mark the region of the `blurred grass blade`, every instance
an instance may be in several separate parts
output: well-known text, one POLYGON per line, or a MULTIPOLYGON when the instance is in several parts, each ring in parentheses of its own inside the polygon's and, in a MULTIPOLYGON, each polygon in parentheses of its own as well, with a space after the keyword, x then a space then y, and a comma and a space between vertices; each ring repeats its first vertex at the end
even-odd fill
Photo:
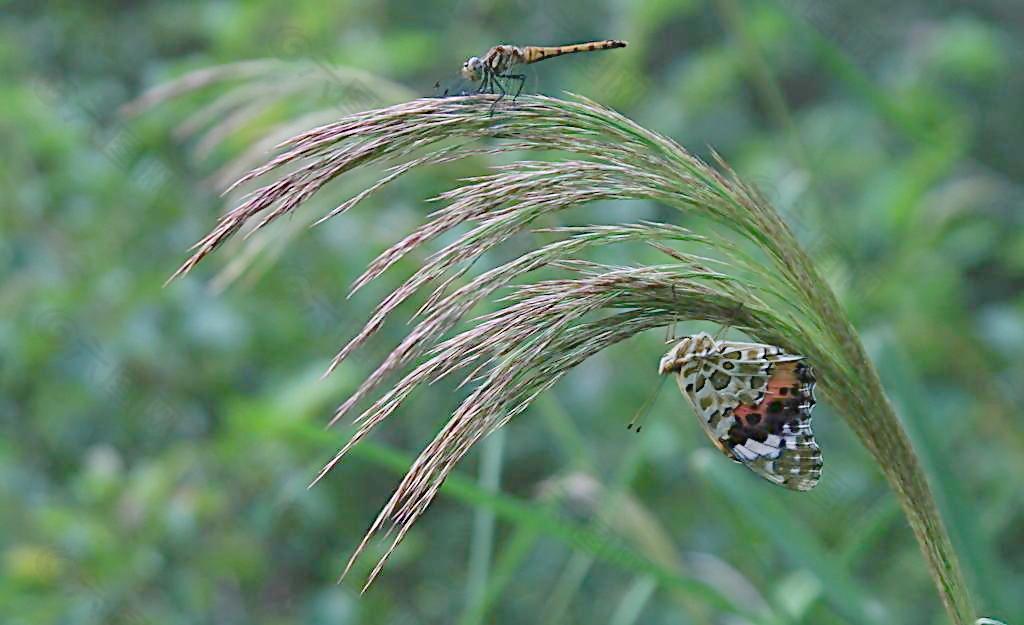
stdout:
POLYGON ((633 625, 638 622, 645 606, 654 593, 657 586, 654 580, 648 577, 638 577, 631 585, 612 614, 609 625, 633 625))
MULTIPOLYGON (((821 581, 821 590, 835 608, 852 622, 881 624, 889 622, 879 610, 869 609, 871 605, 878 606, 878 602, 840 565, 833 553, 818 541, 812 532, 797 519, 778 494, 746 479, 738 479, 731 472, 720 470, 724 461, 713 450, 701 449, 694 453, 694 465, 705 479, 714 484, 716 492, 722 493, 744 518, 755 519, 757 527, 788 528, 786 532, 765 532, 764 537, 775 543, 778 550, 795 566, 808 569, 821 581)), ((783 493, 792 498, 792 493, 783 493)))
MULTIPOLYGON (((470 542, 470 553, 466 579, 466 601, 467 609, 471 606, 483 605, 484 594, 488 585, 488 578, 495 531, 495 513, 487 508, 478 508, 474 515, 473 531, 470 542)), ((500 491, 500 481, 504 450, 505 430, 499 430, 487 438, 482 445, 478 482, 482 490, 493 493, 500 491)))
POLYGON ((490 581, 482 587, 480 591, 467 606, 465 611, 459 620, 457 625, 477 625, 486 622, 486 617, 491 608, 500 598, 503 591, 509 586, 516 572, 536 544, 539 532, 537 528, 521 526, 506 543, 498 559, 490 581))
MULTIPOLYGON (((492 509, 497 517, 515 525, 523 530, 535 531, 560 541, 578 551, 591 554, 611 565, 626 571, 648 575, 666 587, 686 594, 704 604, 726 612, 739 615, 757 623, 757 618, 743 606, 736 605, 731 598, 696 578, 681 575, 643 557, 614 538, 585 526, 560 517, 532 503, 499 493, 491 493, 482 489, 470 478, 454 473, 441 488, 441 492, 467 504, 492 509)), ((413 459, 388 447, 368 441, 353 450, 353 457, 375 464, 398 474, 405 473, 413 459)), ((324 442, 326 437, 321 430, 310 433, 317 442, 324 442)))

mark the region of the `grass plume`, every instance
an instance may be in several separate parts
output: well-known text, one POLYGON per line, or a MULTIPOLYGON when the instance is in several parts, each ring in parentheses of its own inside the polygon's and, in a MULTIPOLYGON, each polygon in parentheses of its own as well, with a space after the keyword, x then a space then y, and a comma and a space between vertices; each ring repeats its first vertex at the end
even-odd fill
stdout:
MULTIPOLYGON (((331 64, 311 58, 291 60, 268 58, 229 63, 190 71, 170 81, 157 85, 121 107, 120 114, 126 118, 133 118, 180 101, 198 99, 190 113, 170 130, 174 137, 190 144, 189 155, 198 170, 210 170, 212 162, 217 164, 206 181, 213 187, 221 190, 264 161, 266 154, 279 143, 310 127, 328 123, 343 115, 406 100, 414 96, 406 87, 375 74, 350 66, 331 64), (240 138, 258 136, 257 141, 245 142, 240 138)), ((250 272, 259 259, 269 266, 282 255, 287 244, 310 222, 300 217, 275 230, 264 230, 246 239, 232 255, 232 260, 210 284, 218 293, 250 272)), ((235 198, 227 193, 226 201, 234 203, 235 198)))
POLYGON ((278 156, 240 178, 233 189, 276 175, 250 192, 196 246, 174 276, 185 274, 245 226, 255 232, 296 209, 332 180, 362 166, 389 165, 381 180, 328 214, 339 216, 385 185, 420 165, 452 162, 472 154, 537 150, 560 155, 554 160, 520 160, 468 181, 436 198, 442 205, 418 228, 379 255, 353 287, 358 289, 382 274, 398 260, 456 228, 463 234, 431 254, 411 277, 381 301, 365 325, 335 356, 332 369, 369 341, 401 303, 417 295, 424 301, 409 332, 335 413, 333 424, 366 400, 376 397, 356 418, 357 432, 313 481, 318 481, 356 444, 400 407, 417 387, 457 374, 474 388, 412 466, 351 557, 349 568, 378 531, 386 530, 392 542, 366 582, 368 586, 406 533, 433 500, 446 476, 475 443, 514 417, 576 365, 602 350, 646 330, 693 318, 727 324, 755 338, 807 356, 818 373, 820 395, 846 420, 875 459, 897 495, 951 619, 961 625, 975 620, 964 579, 920 464, 855 331, 831 291, 780 215, 720 159, 713 168, 670 140, 584 98, 565 100, 530 95, 499 103, 491 116, 492 95, 420 100, 346 116, 285 141, 278 156), (560 211, 594 200, 644 199, 717 224, 701 234, 671 224, 628 221, 620 225, 546 229, 547 243, 458 284, 478 257, 517 236, 533 230, 560 211), (615 266, 591 262, 586 253, 596 246, 644 243, 662 254, 663 263, 615 266), (478 305, 506 290, 499 310, 470 320, 478 305), (559 277, 537 277, 539 269, 559 277))

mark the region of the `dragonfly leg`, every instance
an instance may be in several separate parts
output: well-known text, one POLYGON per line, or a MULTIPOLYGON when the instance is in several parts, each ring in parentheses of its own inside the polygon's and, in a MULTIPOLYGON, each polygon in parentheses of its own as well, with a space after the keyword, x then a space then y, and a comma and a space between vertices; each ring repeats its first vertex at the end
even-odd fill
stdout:
POLYGON ((499 76, 508 79, 517 81, 517 86, 516 91, 513 97, 513 102, 515 102, 522 90, 525 83, 526 74, 505 74, 499 76))
POLYGON ((485 72, 481 81, 480 85, 477 89, 475 93, 478 94, 491 93, 491 87, 490 89, 491 79, 491 75, 489 72, 485 72))
POLYGON ((500 91, 500 95, 495 99, 490 108, 490 116, 493 116, 495 108, 497 105, 507 94, 506 90, 502 84, 498 79, 499 76, 495 75, 492 78, 492 84, 500 91))

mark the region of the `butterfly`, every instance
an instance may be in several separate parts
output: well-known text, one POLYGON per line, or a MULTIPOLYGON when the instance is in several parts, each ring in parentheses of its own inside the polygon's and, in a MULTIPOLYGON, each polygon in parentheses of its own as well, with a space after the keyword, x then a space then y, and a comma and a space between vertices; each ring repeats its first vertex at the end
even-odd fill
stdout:
POLYGON ((790 489, 805 491, 814 487, 821 476, 822 457, 811 428, 811 412, 815 404, 813 371, 803 356, 786 353, 782 348, 773 345, 717 340, 704 332, 681 339, 660 361, 659 372, 663 374, 675 373, 679 389, 692 405, 703 428, 717 448, 730 458, 745 465, 763 478, 790 489))

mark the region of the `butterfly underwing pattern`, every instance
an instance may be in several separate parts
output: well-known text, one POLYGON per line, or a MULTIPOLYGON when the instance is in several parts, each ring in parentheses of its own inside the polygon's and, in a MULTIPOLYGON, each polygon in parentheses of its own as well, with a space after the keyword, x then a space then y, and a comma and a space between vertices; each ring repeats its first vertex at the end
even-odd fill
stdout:
POLYGON ((659 370, 661 374, 675 373, 680 392, 689 400, 703 428, 717 448, 730 458, 745 465, 759 475, 772 482, 794 490, 805 491, 814 487, 821 476, 822 457, 811 428, 811 413, 815 404, 813 391, 815 380, 813 372, 803 356, 786 353, 782 348, 773 345, 717 340, 704 332, 680 340, 661 360, 659 370))

